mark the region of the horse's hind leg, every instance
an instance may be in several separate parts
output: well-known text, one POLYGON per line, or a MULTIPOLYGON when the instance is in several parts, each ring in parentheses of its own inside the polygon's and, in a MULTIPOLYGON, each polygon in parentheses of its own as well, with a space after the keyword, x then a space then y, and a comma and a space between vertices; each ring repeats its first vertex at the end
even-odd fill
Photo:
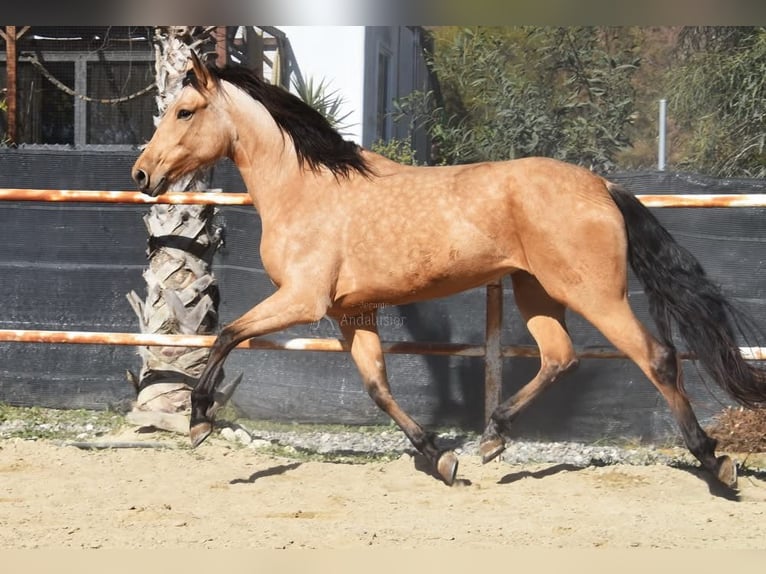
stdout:
POLYGON ((497 407, 492 414, 482 437, 480 447, 483 463, 488 462, 500 454, 505 448, 505 441, 514 418, 540 394, 563 375, 577 366, 577 359, 565 325, 565 306, 550 297, 535 277, 525 272, 516 272, 512 277, 515 299, 521 314, 540 349, 540 368, 536 376, 516 393, 497 407))
POLYGON ((707 435, 701 427, 683 390, 682 373, 678 359, 674 349, 661 343, 649 333, 634 315, 624 295, 621 299, 607 301, 594 297, 589 300, 595 302, 579 311, 614 344, 638 365, 666 400, 676 420, 688 449, 699 460, 703 467, 727 487, 734 488, 737 482, 736 467, 728 456, 715 457, 716 441, 707 435))
POLYGON ((433 435, 424 431, 399 405, 392 396, 386 373, 384 358, 376 325, 377 312, 372 312, 351 317, 343 316, 338 320, 343 334, 350 347, 352 357, 361 375, 365 389, 379 408, 385 412, 395 421, 418 451, 423 454, 447 485, 453 485, 459 461, 452 451, 439 451, 436 446, 433 435))

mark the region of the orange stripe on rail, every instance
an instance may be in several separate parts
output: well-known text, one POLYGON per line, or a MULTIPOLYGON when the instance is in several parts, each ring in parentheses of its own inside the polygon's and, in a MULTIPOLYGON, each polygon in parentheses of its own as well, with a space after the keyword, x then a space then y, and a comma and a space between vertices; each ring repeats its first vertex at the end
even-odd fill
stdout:
POLYGON ((669 194, 646 194, 636 196, 643 204, 649 207, 699 207, 703 208, 726 207, 766 207, 766 194, 681 194, 677 195, 669 194))
MULTIPOLYGON (((72 331, 24 330, 0 330, 0 342, 63 344, 80 344, 134 346, 192 347, 199 348, 213 346, 215 335, 183 335, 72 331)), ((390 342, 382 342, 383 352, 391 354, 402 354, 451 355, 473 357, 484 357, 486 353, 484 345, 441 342, 390 342)), ((333 352, 345 352, 349 349, 344 341, 332 338, 294 338, 282 341, 257 338, 240 343, 237 349, 333 352)), ((611 347, 584 347, 576 350, 578 357, 583 358, 615 359, 626 358, 623 353, 611 347)), ((534 346, 502 346, 502 357, 539 357, 539 349, 534 346)), ((743 357, 748 360, 766 360, 766 347, 739 347, 743 357)), ((693 358, 689 353, 678 353, 683 360, 693 358)))
MULTIPOLYGON (((142 204, 194 204, 217 205, 251 205, 252 201, 248 193, 224 193, 217 189, 204 192, 171 192, 155 197, 148 196, 140 192, 132 191, 66 190, 7 188, 0 188, 0 201, 35 201, 113 203, 142 204)), ((637 198, 649 207, 766 207, 766 194, 637 194, 637 198)))
MULTIPOLYGON (((211 347, 215 339, 214 335, 192 335, 129 333, 75 331, 51 331, 45 330, 7 329, 0 331, 0 342, 63 344, 91 344, 129 346, 193 347, 199 348, 211 347)), ((244 349, 302 351, 343 352, 348 350, 346 343, 338 339, 328 338, 295 338, 284 341, 256 338, 240 343, 237 348, 244 349)), ((422 354, 437 355, 484 356, 484 346, 456 343, 402 342, 382 342, 384 352, 395 354, 422 354)))
POLYGON ((249 195, 245 193, 224 193, 220 191, 192 192, 171 192, 155 197, 151 197, 140 192, 130 191, 66 190, 5 188, 0 190, 0 200, 11 201, 73 202, 106 203, 139 204, 190 204, 213 205, 251 205, 252 201, 249 195))

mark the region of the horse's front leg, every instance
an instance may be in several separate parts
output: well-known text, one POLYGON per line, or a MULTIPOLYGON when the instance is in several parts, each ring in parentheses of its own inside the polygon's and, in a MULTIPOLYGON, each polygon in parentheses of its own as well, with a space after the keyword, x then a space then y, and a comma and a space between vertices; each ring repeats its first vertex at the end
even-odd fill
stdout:
POLYGON ((294 325, 319 321, 325 315, 330 299, 301 291, 290 290, 283 287, 249 311, 223 328, 213 344, 207 363, 191 395, 190 439, 193 447, 199 446, 210 434, 213 427, 213 411, 215 389, 219 381, 219 373, 228 354, 241 342, 251 338, 279 331, 294 325))
POLYGON ((351 355, 361 375, 365 389, 379 408, 385 412, 395 421, 418 451, 423 454, 444 482, 449 485, 453 485, 458 466, 458 460, 455 454, 449 450, 442 451, 437 448, 433 434, 427 432, 402 409, 392 395, 387 377, 384 359, 376 324, 377 313, 372 311, 361 315, 337 317, 344 337, 350 346, 351 355))

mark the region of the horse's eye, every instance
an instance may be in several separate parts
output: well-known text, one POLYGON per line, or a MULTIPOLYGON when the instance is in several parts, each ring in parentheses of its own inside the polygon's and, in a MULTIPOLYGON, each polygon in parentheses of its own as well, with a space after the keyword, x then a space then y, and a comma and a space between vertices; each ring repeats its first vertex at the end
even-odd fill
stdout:
POLYGON ((192 117, 193 113, 191 110, 185 109, 180 109, 177 113, 177 118, 183 120, 188 119, 192 117))

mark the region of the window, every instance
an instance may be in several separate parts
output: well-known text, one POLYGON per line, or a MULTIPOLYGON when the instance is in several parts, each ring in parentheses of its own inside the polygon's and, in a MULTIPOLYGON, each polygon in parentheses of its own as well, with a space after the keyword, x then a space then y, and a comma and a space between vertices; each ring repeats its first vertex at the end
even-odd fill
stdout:
MULTIPOLYGON (((58 89, 51 83, 43 78, 31 65, 20 63, 18 67, 17 94, 17 143, 66 144, 74 144, 74 98, 58 89)), ((59 62, 54 68, 56 74, 64 84, 74 85, 74 64, 70 62, 59 62)))
MULTIPOLYGON (((151 136, 153 129, 153 116, 156 112, 154 90, 137 95, 154 81, 154 54, 151 44, 151 29, 127 27, 32 27, 18 40, 16 138, 18 144, 41 144, 133 146, 145 143, 151 136), (118 99, 122 101, 105 102, 118 99)), ((0 41, 0 89, 5 88, 7 80, 4 49, 0 41)))
MULTIPOLYGON (((87 102, 87 144, 115 144, 132 145, 143 144, 150 138, 153 131, 153 116, 156 112, 155 91, 140 96, 134 97, 124 102, 109 104, 98 102, 87 102)), ((154 80, 154 66, 144 62, 121 62, 115 63, 89 62, 87 66, 87 92, 91 97, 106 99, 120 97, 115 94, 137 94, 154 80)))

